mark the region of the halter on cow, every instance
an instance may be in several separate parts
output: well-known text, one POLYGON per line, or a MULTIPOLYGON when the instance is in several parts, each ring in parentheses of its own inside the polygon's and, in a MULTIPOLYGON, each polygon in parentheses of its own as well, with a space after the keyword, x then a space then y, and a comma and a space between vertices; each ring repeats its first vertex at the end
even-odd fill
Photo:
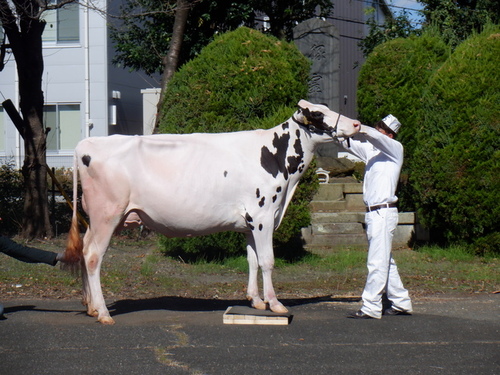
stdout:
POLYGON ((214 134, 202 134, 92 137, 82 140, 74 152, 74 211, 66 255, 81 263, 83 284, 83 302, 87 307, 87 313, 105 324, 113 324, 103 297, 100 281, 100 267, 113 233, 131 223, 140 223, 169 237, 184 237, 226 231, 244 232, 247 239, 247 257, 249 264, 249 276, 247 296, 254 308, 283 312, 288 311, 277 299, 272 282, 274 259, 272 240, 273 232, 280 224, 300 178, 311 162, 317 145, 333 141, 333 137, 350 137, 359 131, 360 123, 338 114, 321 105, 316 105, 301 99, 299 108, 289 120, 271 129, 214 134), (76 212, 76 188, 79 171, 83 193, 82 202, 91 222, 82 241, 78 232, 76 212), (259 295, 257 279, 258 267, 262 270, 264 300, 259 295))

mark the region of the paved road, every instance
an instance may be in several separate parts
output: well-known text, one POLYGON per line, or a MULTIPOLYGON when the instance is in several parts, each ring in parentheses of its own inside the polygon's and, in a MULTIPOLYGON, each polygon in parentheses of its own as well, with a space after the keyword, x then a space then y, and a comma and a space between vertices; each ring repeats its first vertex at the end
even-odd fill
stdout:
POLYGON ((78 300, 13 300, 4 302, 6 309, 6 319, 0 322, 0 375, 57 374, 180 374, 185 375, 312 374, 426 374, 500 374, 500 294, 491 294, 457 298, 445 297, 414 300, 414 316, 388 316, 380 320, 354 320, 345 318, 347 313, 359 308, 359 302, 328 298, 283 300, 284 304, 291 307, 293 318, 288 326, 251 326, 223 324, 223 313, 228 306, 243 305, 244 301, 228 301, 198 300, 166 297, 148 300, 121 300, 110 304, 110 311, 117 324, 113 326, 103 326, 83 314, 78 300))

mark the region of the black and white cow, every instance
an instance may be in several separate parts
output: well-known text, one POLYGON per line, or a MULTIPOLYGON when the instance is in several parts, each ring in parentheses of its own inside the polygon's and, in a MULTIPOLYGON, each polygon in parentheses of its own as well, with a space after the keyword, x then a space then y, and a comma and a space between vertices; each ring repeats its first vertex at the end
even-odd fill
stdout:
MULTIPOLYGON (((301 177, 313 158, 314 149, 321 144, 333 141, 333 137, 350 137, 360 129, 360 122, 342 116, 322 105, 317 105, 301 100, 298 104, 299 108, 289 120, 271 129, 214 134, 203 134, 93 137, 82 140, 75 150, 74 187, 79 171, 83 193, 83 206, 90 219, 90 225, 82 242, 77 231, 77 220, 75 212, 66 255, 78 259, 83 252, 81 264, 83 269, 83 302, 87 307, 87 313, 105 324, 113 324, 103 297, 100 281, 100 266, 112 235, 117 229, 134 222, 138 222, 169 237, 199 236, 222 231, 235 231, 246 233, 249 270, 247 297, 256 309, 266 309, 267 303, 273 312, 287 312, 286 308, 278 301, 272 283, 274 260, 272 240, 274 230, 278 228, 301 177), (259 265, 263 276, 263 300, 259 295, 257 275, 259 265)), ((76 210, 76 190, 74 196, 76 210)))

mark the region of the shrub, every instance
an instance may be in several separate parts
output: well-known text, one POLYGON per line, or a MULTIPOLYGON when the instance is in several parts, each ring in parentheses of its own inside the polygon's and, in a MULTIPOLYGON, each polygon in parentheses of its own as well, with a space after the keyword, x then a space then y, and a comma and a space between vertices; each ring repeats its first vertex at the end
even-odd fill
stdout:
MULTIPOLYGON (((20 170, 16 170, 13 163, 8 163, 0 166, 0 216, 2 219, 0 233, 6 235, 15 235, 20 231, 22 220, 24 200, 23 178, 20 170)), ((56 234, 69 231, 69 227, 71 222, 72 211, 62 197, 56 186, 52 194, 52 182, 49 176, 49 212, 52 224, 56 234)), ((72 172, 64 168, 55 169, 55 175, 60 184, 68 196, 72 198, 72 189, 73 183, 72 172)))
POLYGON ((500 53, 500 26, 490 26, 481 34, 472 36, 456 48, 453 54, 432 78, 423 102, 424 121, 417 134, 417 145, 411 168, 410 181, 418 193, 417 208, 425 224, 432 229, 436 239, 452 242, 461 241, 472 244, 483 238, 487 237, 498 242, 488 246, 499 251, 498 234, 498 217, 500 217, 500 206, 498 202, 500 187, 498 175, 499 171, 500 153, 498 148, 500 136, 498 109, 500 101, 500 76, 498 66, 498 57, 500 53))
POLYGON ((160 131, 166 133, 216 132, 243 130, 253 127, 262 127, 262 123, 254 120, 264 119, 284 107, 295 107, 298 101, 307 96, 307 82, 309 71, 309 64, 307 60, 294 45, 263 34, 255 30, 241 27, 234 31, 221 35, 203 49, 199 56, 186 64, 175 74, 168 86, 163 104, 160 131))
POLYGON ((11 235, 17 233, 21 227, 23 211, 23 179, 20 171, 14 169, 13 163, 7 163, 0 166, 0 229, 0 234, 5 235, 11 235))
MULTIPOLYGON (((199 56, 183 66, 174 76, 168 86, 162 108, 162 117, 160 123, 160 132, 167 133, 221 132, 273 127, 289 118, 294 111, 299 100, 307 96, 307 83, 309 71, 309 63, 294 45, 263 34, 255 30, 241 27, 236 30, 219 36, 210 44, 203 49, 199 56)), ((161 240, 168 254, 180 255, 189 259, 198 258, 220 258, 224 256, 241 254, 245 249, 244 235, 236 233, 222 233, 198 238, 161 240)), ((279 229, 275 234, 275 244, 291 244, 300 234, 300 228, 309 225, 310 217, 308 204, 318 187, 317 179, 312 166, 304 175, 279 229)))

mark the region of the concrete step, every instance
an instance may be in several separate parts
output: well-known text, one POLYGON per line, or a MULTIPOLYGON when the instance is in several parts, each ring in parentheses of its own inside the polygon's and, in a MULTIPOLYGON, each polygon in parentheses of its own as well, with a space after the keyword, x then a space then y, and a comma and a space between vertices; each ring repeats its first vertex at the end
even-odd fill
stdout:
POLYGON ((330 183, 328 184, 320 184, 317 192, 314 198, 316 200, 337 200, 344 199, 346 195, 353 194, 359 195, 358 194, 362 195, 362 183, 330 183))
POLYGON ((345 184, 334 184, 328 183, 330 184, 320 184, 317 192, 314 197, 314 200, 323 201, 333 201, 340 200, 344 198, 344 194, 343 185, 345 184))
POLYGON ((311 222, 314 223, 360 223, 364 222, 364 212, 313 212, 311 215, 311 222))
POLYGON ((361 195, 348 195, 342 200, 336 200, 332 201, 324 200, 315 200, 311 201, 310 206, 312 212, 331 212, 354 211, 365 211, 365 206, 361 195))
MULTIPOLYGON (((363 224, 359 224, 358 228, 350 227, 349 233, 343 232, 336 232, 335 226, 324 225, 316 226, 314 224, 310 226, 302 229, 302 237, 306 247, 331 247, 347 245, 358 246, 367 246, 366 234, 363 228, 361 231, 359 229, 363 224)), ((407 246, 409 241, 416 235, 414 225, 410 224, 405 224, 397 226, 393 239, 393 248, 407 246)))
POLYGON ((307 234, 303 236, 307 247, 324 247, 347 246, 357 246, 355 247, 363 246, 367 246, 367 241, 366 236, 363 232, 363 234, 327 234, 310 236, 308 240, 307 234))
MULTIPOLYGON (((351 223, 355 222, 364 223, 365 221, 365 213, 364 209, 359 211, 349 212, 311 212, 311 223, 351 223)), ((411 225, 415 224, 415 212, 399 212, 399 221, 398 225, 411 225)))
MULTIPOLYGON (((362 194, 363 188, 362 183, 353 183, 336 182, 320 185, 318 192, 310 204, 311 214, 311 226, 302 229, 303 238, 306 248, 317 249, 324 249, 346 246, 367 247, 367 241, 364 227, 365 217, 365 207, 362 194)), ((405 246, 411 238, 415 237, 416 219, 414 212, 399 212, 399 224, 396 230, 393 241, 394 246, 405 246)))
POLYGON ((316 235, 335 234, 364 234, 364 228, 362 223, 356 222, 351 222, 349 223, 313 223, 310 227, 311 233, 314 237, 316 235))
POLYGON ((363 194, 363 184, 361 183, 345 183, 343 184, 344 194, 363 194))

